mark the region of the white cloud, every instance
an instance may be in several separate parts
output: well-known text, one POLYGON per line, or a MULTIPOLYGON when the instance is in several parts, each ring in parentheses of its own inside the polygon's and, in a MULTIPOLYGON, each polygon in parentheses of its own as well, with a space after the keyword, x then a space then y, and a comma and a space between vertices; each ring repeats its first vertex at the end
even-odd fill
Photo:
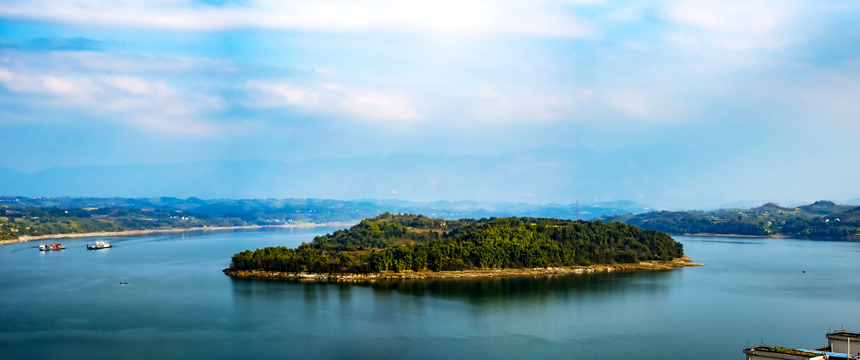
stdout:
POLYGON ((39 69, 56 73, 63 72, 67 73, 90 72, 102 74, 137 74, 182 75, 204 73, 208 75, 216 75, 233 74, 239 71, 237 66, 229 59, 220 59, 150 56, 131 54, 121 54, 106 52, 82 51, 56 51, 34 52, 9 49, 0 49, 0 66, 10 69, 39 69))
POLYGON ((351 116, 366 120, 385 120, 406 121, 415 120, 423 118, 413 107, 409 100, 393 92, 351 87, 338 84, 327 84, 316 86, 303 86, 279 83, 270 83, 258 81, 249 81, 246 88, 256 93, 246 105, 253 107, 265 107, 286 106, 319 113, 332 113, 351 116))
POLYGON ((0 68, 0 82, 7 83, 12 81, 13 77, 13 76, 10 72, 5 69, 0 68))
POLYGON ((505 122, 550 122, 562 120, 568 117, 580 106, 588 101, 592 94, 587 90, 579 90, 570 92, 556 91, 539 91, 527 89, 509 90, 487 85, 473 90, 461 90, 457 93, 461 99, 467 103, 467 110, 473 120, 480 122, 492 123, 505 122))
POLYGON ((684 36, 674 36, 673 40, 683 40, 680 44, 687 48, 694 35, 705 39, 706 43, 731 51, 746 51, 758 48, 780 48, 792 43, 793 39, 787 28, 799 13, 803 11, 804 4, 793 0, 699 0, 693 1, 682 0, 668 2, 662 12, 671 21, 699 31, 697 32, 684 31, 684 36))
POLYGON ((626 125, 647 125, 670 126, 674 124, 685 122, 693 122, 698 120, 682 116, 690 111, 684 95, 678 93, 671 85, 661 84, 638 84, 633 83, 623 86, 595 89, 594 94, 593 109, 597 115, 596 120, 609 122, 613 119, 623 118, 626 125))
POLYGON ((643 93, 630 91, 614 91, 605 94, 604 99, 610 107, 620 110, 625 113, 641 118, 654 116, 657 105, 656 101, 643 93))
POLYGON ((167 116, 157 114, 141 114, 127 118, 126 121, 137 127, 153 133, 163 134, 167 134, 175 136, 206 136, 215 135, 219 129, 211 124, 180 116, 167 116))
POLYGON ((756 86, 756 90, 762 101, 782 103, 784 108, 793 115, 780 121, 781 125, 797 126, 801 123, 807 123, 810 127, 837 137, 849 138, 855 141, 860 137, 860 122, 857 114, 860 114, 860 76, 833 72, 811 72, 804 74, 801 78, 787 79, 778 79, 769 84, 761 84, 756 86))
POLYGON ((286 84, 272 84, 252 81, 247 84, 251 89, 256 89, 274 96, 270 96, 259 100, 258 105, 266 107, 275 106, 298 106, 314 108, 320 106, 319 96, 309 90, 286 84))
POLYGON ((216 135, 219 131, 217 126, 196 119, 200 114, 221 107, 220 102, 211 96, 190 94, 184 94, 161 82, 154 83, 138 77, 126 75, 112 76, 63 76, 14 72, 0 67, 0 85, 11 92, 27 96, 31 107, 54 107, 74 110, 90 114, 100 118, 105 118, 149 131, 169 135, 216 135))
POLYGON ((698 0, 694 1, 678 1, 671 4, 667 9, 669 19, 695 27, 721 32, 754 35, 766 34, 782 27, 792 16, 797 11, 798 5, 795 1, 783 0, 698 0))
POLYGON ((97 89, 89 79, 79 79, 46 75, 29 76, 16 74, 11 72, 6 69, 0 68, 0 82, 8 89, 14 92, 41 95, 53 95, 69 97, 84 97, 89 95, 97 89))
POLYGON ((300 1, 252 0, 242 6, 213 7, 202 5, 190 5, 184 1, 135 2, 52 0, 0 5, 0 17, 13 18, 119 27, 161 28, 179 30, 218 30, 251 27, 273 29, 333 31, 378 30, 409 31, 456 34, 460 35, 475 32, 495 32, 564 37, 582 37, 591 35, 592 31, 579 19, 571 15, 553 1, 442 0, 430 2, 408 2, 392 0, 334 1, 300 1))
POLYGON ((134 95, 146 95, 151 93, 152 88, 148 82, 140 78, 131 76, 105 76, 100 79, 105 84, 134 95))
POLYGON ((665 35, 665 39, 666 43, 674 47, 676 47, 689 52, 697 52, 701 50, 703 46, 702 42, 698 37, 692 36, 679 32, 672 32, 665 35))

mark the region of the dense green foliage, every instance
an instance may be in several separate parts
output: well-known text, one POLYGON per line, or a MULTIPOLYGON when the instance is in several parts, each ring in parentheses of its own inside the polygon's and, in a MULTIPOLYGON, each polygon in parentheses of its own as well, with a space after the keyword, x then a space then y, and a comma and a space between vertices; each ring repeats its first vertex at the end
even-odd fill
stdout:
POLYGON ((296 249, 272 247, 234 254, 230 268, 237 270, 261 270, 292 272, 339 272, 362 273, 389 271, 455 270, 497 268, 524 268, 619 263, 634 263, 647 260, 669 260, 683 256, 683 246, 664 233, 645 230, 627 224, 563 220, 544 218, 502 218, 449 220, 433 219, 419 215, 394 215, 385 213, 377 217, 364 220, 351 228, 315 238, 312 243, 304 243, 296 249))
POLYGON ((794 208, 784 208, 771 203, 753 209, 724 209, 713 211, 682 211, 674 212, 666 211, 606 218, 607 221, 619 221, 646 229, 676 234, 712 234, 760 236, 779 235, 791 237, 828 239, 832 238, 855 239, 860 238, 860 207, 839 205, 829 201, 819 201, 813 204, 794 208))

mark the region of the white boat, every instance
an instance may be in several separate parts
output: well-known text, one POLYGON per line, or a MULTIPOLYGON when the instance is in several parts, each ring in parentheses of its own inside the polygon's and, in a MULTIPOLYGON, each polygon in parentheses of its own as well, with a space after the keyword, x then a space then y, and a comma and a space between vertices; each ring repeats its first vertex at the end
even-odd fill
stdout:
POLYGON ((97 241, 96 241, 95 245, 88 245, 87 248, 89 250, 95 250, 109 248, 113 247, 106 241, 100 240, 99 240, 97 241))

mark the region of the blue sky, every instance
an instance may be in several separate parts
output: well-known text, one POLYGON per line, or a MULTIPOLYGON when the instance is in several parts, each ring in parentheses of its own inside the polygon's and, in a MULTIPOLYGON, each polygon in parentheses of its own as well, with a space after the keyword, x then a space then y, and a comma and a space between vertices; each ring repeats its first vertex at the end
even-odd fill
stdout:
POLYGON ((715 206, 741 200, 813 201, 819 199, 845 200, 858 197, 856 156, 860 146, 860 4, 843 1, 370 1, 12 1, 0 3, 0 195, 28 195, 393 198, 412 200, 480 200, 552 203, 629 200, 670 208, 715 206), (162 181, 157 187, 142 183, 94 188, 84 183, 62 184, 69 172, 100 174, 105 170, 182 168, 211 167, 208 176, 280 176, 271 182, 237 181, 210 187, 162 181), (27 185, 33 175, 53 185, 27 185), (311 172, 339 178, 314 181, 311 172))

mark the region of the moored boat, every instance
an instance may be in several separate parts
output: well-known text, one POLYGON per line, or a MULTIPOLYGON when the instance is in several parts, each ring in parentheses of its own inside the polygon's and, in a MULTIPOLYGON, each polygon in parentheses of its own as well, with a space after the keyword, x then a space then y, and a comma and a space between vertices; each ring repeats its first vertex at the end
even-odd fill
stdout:
POLYGON ((95 250, 108 248, 112 247, 107 241, 99 240, 97 241, 96 241, 95 245, 88 245, 87 248, 89 250, 95 250))
POLYGON ((39 247, 40 251, 47 251, 62 250, 66 247, 62 244, 40 244, 39 247))

